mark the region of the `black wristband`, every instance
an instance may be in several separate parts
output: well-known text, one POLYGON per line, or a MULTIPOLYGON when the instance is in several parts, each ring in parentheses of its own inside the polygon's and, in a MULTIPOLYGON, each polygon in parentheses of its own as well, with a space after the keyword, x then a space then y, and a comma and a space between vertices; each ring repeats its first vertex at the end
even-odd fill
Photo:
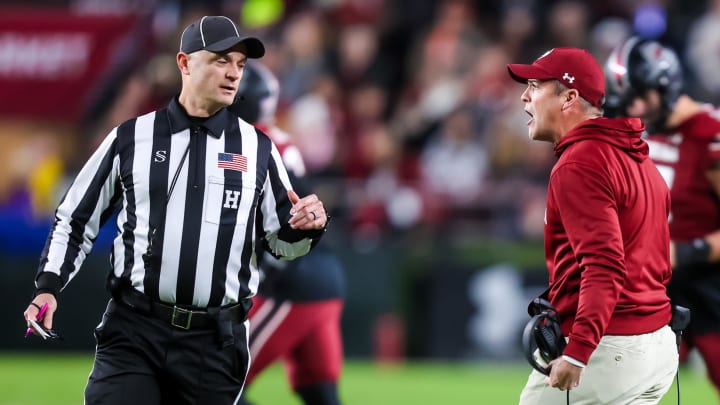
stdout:
POLYGON ((57 291, 53 290, 55 289, 41 288, 37 288, 33 293, 33 299, 39 295, 40 294, 47 293, 51 294, 57 298, 57 291))
POLYGON ((34 293, 33 298, 41 293, 49 293, 57 297, 58 292, 60 291, 63 285, 62 278, 56 274, 51 272, 40 272, 36 277, 36 288, 34 293))
POLYGON ((711 250, 711 246, 702 238, 696 238, 689 242, 675 242, 676 262, 676 268, 681 268, 689 265, 706 263, 709 261, 709 257, 711 250))

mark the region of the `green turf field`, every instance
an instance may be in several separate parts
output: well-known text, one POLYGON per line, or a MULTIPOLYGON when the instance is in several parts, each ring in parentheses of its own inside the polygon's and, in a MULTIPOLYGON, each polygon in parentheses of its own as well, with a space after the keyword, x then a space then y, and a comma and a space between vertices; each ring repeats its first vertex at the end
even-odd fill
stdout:
MULTIPOLYGON (((340 390, 344 404, 403 405, 437 404, 450 405, 479 405, 516 404, 518 394, 525 380, 530 367, 523 364, 514 365, 413 363, 397 366, 380 366, 360 361, 348 361, 344 370, 340 390)), ((47 354, 19 354, 5 353, 0 355, 0 405, 82 405, 82 391, 92 363, 91 355, 47 354)), ((286 386, 282 368, 275 366, 262 375, 249 392, 249 396, 259 405, 299 405, 286 386)), ((709 405, 718 403, 716 396, 701 373, 684 370, 681 375, 682 405, 709 405)), ((669 405, 677 403, 675 386, 660 404, 669 405)))

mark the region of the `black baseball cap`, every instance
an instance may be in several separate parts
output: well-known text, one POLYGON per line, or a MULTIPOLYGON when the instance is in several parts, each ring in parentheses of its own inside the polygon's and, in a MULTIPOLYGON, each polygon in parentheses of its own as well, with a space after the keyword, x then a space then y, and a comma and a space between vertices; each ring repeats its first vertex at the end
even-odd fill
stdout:
POLYGON ((241 37, 236 25, 230 18, 223 16, 205 16, 186 27, 181 36, 180 51, 188 54, 201 50, 205 50, 217 53, 225 52, 240 44, 244 44, 246 49, 246 56, 249 58, 260 58, 265 54, 265 50, 264 46, 260 40, 254 37, 241 37))

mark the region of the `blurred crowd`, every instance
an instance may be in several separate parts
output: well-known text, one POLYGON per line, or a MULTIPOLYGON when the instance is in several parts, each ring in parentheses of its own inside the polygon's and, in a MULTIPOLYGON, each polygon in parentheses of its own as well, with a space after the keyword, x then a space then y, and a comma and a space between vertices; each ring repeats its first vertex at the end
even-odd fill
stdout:
POLYGON ((304 155, 311 175, 333 215, 360 236, 424 226, 474 232, 511 240, 541 239, 547 178, 555 159, 551 145, 529 142, 520 95, 524 89, 508 77, 506 63, 529 63, 550 48, 563 46, 586 47, 603 63, 612 48, 632 34, 658 39, 676 48, 682 56, 688 75, 687 92, 708 102, 720 102, 720 76, 715 74, 720 58, 720 1, 632 0, 553 1, 549 0, 182 0, 35 0, 32 7, 65 8, 76 14, 130 14, 138 17, 136 43, 125 50, 126 57, 77 125, 58 129, 73 134, 73 147, 46 137, 32 144, 12 143, 14 169, 0 174, 13 179, 0 182, 0 218, 15 217, 20 209, 36 218, 49 217, 66 186, 62 179, 71 178, 110 129, 127 119, 162 106, 179 91, 180 81, 175 60, 181 28, 201 15, 222 14, 234 19, 251 34, 263 39, 268 53, 260 61, 276 73, 282 85, 277 124, 293 136, 304 155))

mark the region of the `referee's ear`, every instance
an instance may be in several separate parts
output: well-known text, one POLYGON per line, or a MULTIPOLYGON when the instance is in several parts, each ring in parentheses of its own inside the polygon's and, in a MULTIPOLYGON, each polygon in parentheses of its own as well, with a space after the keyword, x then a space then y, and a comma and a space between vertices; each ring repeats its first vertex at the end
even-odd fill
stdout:
POLYGON ((188 69, 189 62, 189 58, 190 56, 188 54, 181 51, 176 55, 176 59, 178 67, 180 71, 183 75, 189 75, 189 67, 188 69))

